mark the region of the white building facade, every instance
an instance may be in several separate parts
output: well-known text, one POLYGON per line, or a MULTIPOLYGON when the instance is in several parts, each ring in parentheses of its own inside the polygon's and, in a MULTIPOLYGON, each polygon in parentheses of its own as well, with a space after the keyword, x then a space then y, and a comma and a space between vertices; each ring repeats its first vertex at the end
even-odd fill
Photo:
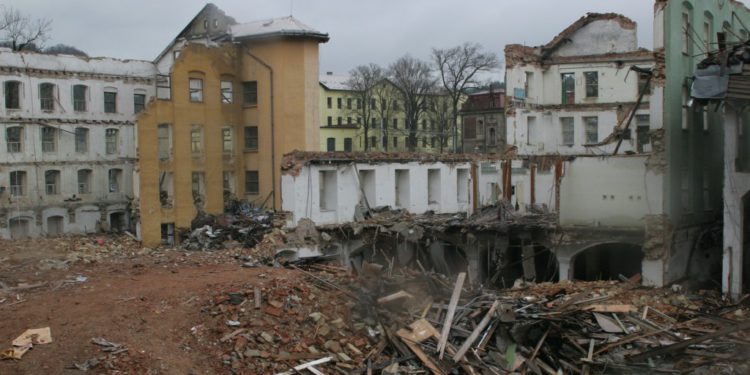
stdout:
POLYGON ((129 205, 133 195, 132 176, 136 158, 135 140, 135 116, 155 95, 156 69, 152 62, 103 58, 86 58, 67 55, 50 55, 27 52, 15 52, 0 49, 0 80, 2 84, 0 95, 0 206, 0 237, 11 238, 69 233, 89 233, 106 230, 124 230, 129 228, 129 205))

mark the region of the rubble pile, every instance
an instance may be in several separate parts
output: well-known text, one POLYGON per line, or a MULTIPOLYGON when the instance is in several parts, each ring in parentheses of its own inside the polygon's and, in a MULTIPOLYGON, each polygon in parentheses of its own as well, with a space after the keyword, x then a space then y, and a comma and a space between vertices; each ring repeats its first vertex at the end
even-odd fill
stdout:
POLYGON ((272 228, 280 226, 282 223, 274 222, 275 214, 269 211, 255 210, 248 210, 234 214, 210 215, 200 215, 192 222, 190 231, 182 231, 182 249, 196 251, 206 251, 239 248, 254 248, 272 228))
MULTIPOLYGON (((660 372, 682 373, 746 374, 750 367, 743 359, 749 354, 750 323, 747 319, 748 309, 740 304, 730 305, 716 293, 685 294, 678 289, 657 289, 640 286, 636 280, 546 283, 534 285, 518 285, 512 289, 497 291, 470 288, 464 273, 450 280, 441 275, 405 269, 399 270, 367 263, 357 279, 335 274, 315 272, 318 266, 306 273, 313 285, 326 286, 351 299, 353 325, 345 325, 340 344, 357 338, 366 339, 367 345, 356 347, 362 356, 343 350, 354 362, 340 361, 333 365, 342 373, 373 371, 390 374, 415 372, 485 374, 523 373, 548 374, 570 373, 583 374, 608 373, 635 374, 660 372), (350 371, 341 364, 360 366, 350 371)), ((298 360, 290 365, 301 366, 313 360, 331 356, 336 360, 338 353, 328 350, 310 318, 308 301, 295 292, 300 304, 281 305, 280 309, 294 321, 308 324, 286 326, 284 337, 299 337, 302 341, 289 353, 310 353, 309 357, 292 357, 298 360), (297 308, 305 312, 294 313, 297 308)), ((248 342, 263 343, 262 330, 248 330, 248 342)), ((236 350, 228 358, 238 355, 236 350)))
MULTIPOLYGON (((220 349, 216 354, 221 358, 221 365, 239 374, 254 374, 277 373, 289 370, 299 363, 322 359, 326 362, 316 367, 321 371, 332 374, 335 368, 341 373, 350 373, 363 366, 366 357, 373 349, 373 338, 368 335, 368 328, 376 323, 350 314, 355 304, 345 291, 326 289, 315 284, 303 284, 296 278, 278 277, 271 279, 262 274, 266 280, 258 285, 244 285, 216 294, 202 309, 207 322, 192 329, 193 335, 200 336, 210 333, 220 349)), ((326 269, 317 273, 338 279, 345 277, 346 271, 333 267, 322 266, 326 269)))

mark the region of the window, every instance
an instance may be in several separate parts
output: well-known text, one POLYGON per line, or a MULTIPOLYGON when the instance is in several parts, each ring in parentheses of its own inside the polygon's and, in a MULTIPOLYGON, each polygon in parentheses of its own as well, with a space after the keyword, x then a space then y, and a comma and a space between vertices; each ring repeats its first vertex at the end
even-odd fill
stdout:
MULTIPOLYGON (((157 98, 161 100, 171 100, 171 77, 168 75, 156 75, 156 90, 157 98)), ((178 50, 174 53, 177 54, 178 50)))
POLYGON ((398 147, 398 137, 393 137, 393 147, 396 148, 398 147))
POLYGON ((340 109, 342 108, 342 98, 337 98, 337 108, 340 109))
POLYGON ((200 154, 202 151, 202 132, 200 127, 194 125, 191 130, 191 152, 194 154, 200 154))
POLYGON ((351 152, 353 151, 352 144, 352 138, 344 138, 344 151, 347 152, 351 152))
POLYGON ((703 48, 704 52, 707 53, 711 52, 712 32, 711 33, 712 27, 712 23, 713 23, 711 14, 707 11, 705 14, 705 19, 703 25, 703 36, 702 34, 703 48))
POLYGON ((23 128, 19 126, 15 126, 6 128, 6 135, 7 153, 19 153, 23 151, 22 143, 23 139, 23 128))
POLYGON ((6 81, 4 85, 5 103, 5 109, 19 109, 20 107, 21 83, 17 81, 6 81))
POLYGON ((681 119, 681 126, 682 130, 689 130, 690 118, 690 107, 688 106, 689 100, 688 87, 683 85, 682 92, 682 100, 683 106, 682 104, 681 119))
POLYGON ((46 195, 56 195, 60 193, 59 189, 60 177, 60 170, 47 170, 44 175, 45 177, 45 191, 46 195))
POLYGON ((81 112, 85 112, 87 109, 87 98, 86 100, 87 92, 87 86, 83 85, 73 85, 73 103, 74 111, 81 112))
POLYGON ((203 80, 198 78, 189 78, 189 96, 191 102, 203 102, 203 80))
POLYGON ((427 120, 423 120, 422 123, 422 129, 425 130, 427 129, 427 120))
POLYGON ((328 152, 332 152, 335 151, 335 138, 330 137, 326 139, 327 150, 328 152))
POLYGON ((341 126, 342 124, 342 117, 337 117, 337 125, 341 126))
POLYGON ((112 91, 108 91, 104 92, 104 112, 107 113, 116 113, 117 111, 117 93, 112 91))
POLYGON ((536 124, 536 116, 527 116, 527 138, 526 145, 536 145, 538 142, 538 138, 536 124))
POLYGON ((330 109, 332 108, 332 97, 327 97, 327 108, 330 109))
POLYGON ((205 194, 205 177, 203 172, 192 172, 191 179, 191 188, 194 201, 202 201, 205 194))
POLYGON ((352 119, 351 117, 347 117, 347 125, 352 125, 352 119))
POLYGON ((170 158, 171 154, 171 128, 169 124, 159 124, 157 129, 158 133, 157 135, 158 139, 157 144, 157 148, 158 156, 160 160, 166 160, 170 158))
POLYGON ((253 126, 249 126, 244 128, 244 138, 245 150, 258 150, 258 128, 253 126))
POLYGON ((89 194, 91 191, 91 182, 92 170, 88 169, 82 169, 77 171, 78 194, 89 194))
POLYGON ((531 96, 533 84, 534 74, 533 72, 526 71, 528 72, 525 72, 524 93, 524 98, 520 98, 523 99, 530 98, 531 96))
POLYGON ((255 195, 259 194, 259 175, 258 171, 245 171, 245 194, 255 195))
POLYGON ((351 98, 347 98, 347 109, 352 109, 352 100, 351 98))
POLYGON ((377 109, 376 108, 376 101, 374 98, 370 100, 370 108, 373 110, 377 109))
POLYGON ((337 208, 337 172, 334 170, 319 171, 319 179, 318 183, 319 189, 319 207, 321 211, 336 210, 337 208))
POLYGON ((585 125, 586 143, 589 144, 593 144, 598 142, 598 117, 582 117, 585 125))
POLYGON ((248 81, 243 83, 243 105, 250 106, 256 106, 258 101, 257 88, 257 81, 248 81))
POLYGON ((394 111, 398 111, 399 109, 399 105, 398 100, 396 100, 394 99, 392 103, 392 108, 394 111))
POLYGON ((574 145, 574 118, 570 117, 562 117, 560 118, 562 133, 562 141, 563 145, 571 146, 574 145))
POLYGON ((39 92, 40 106, 41 110, 46 111, 50 111, 54 110, 54 84, 48 83, 43 83, 39 85, 39 92))
POLYGON ((636 131, 637 151, 641 153, 648 151, 645 146, 650 144, 650 137, 649 133, 650 127, 650 120, 649 115, 636 115, 636 131))
POLYGON ((120 132, 116 129, 106 129, 105 138, 106 154, 110 154, 109 155, 118 153, 119 141, 118 136, 120 132))
POLYGON ((427 147, 427 137, 422 137, 422 147, 425 148, 427 147))
POLYGON ((49 126, 45 126, 41 128, 41 132, 42 152, 55 152, 56 150, 57 133, 57 129, 49 126))
POLYGON ((375 148, 377 144, 377 137, 375 136, 371 136, 370 139, 370 147, 375 148))
POLYGON ((327 126, 332 126, 333 124, 333 120, 332 116, 328 116, 327 119, 327 126))
POLYGON ((222 149, 224 153, 231 153, 233 150, 232 128, 228 127, 226 127, 222 129, 222 149))
POLYGON ((230 171, 224 171, 223 174, 223 186, 224 194, 234 194, 234 173, 230 171))
POLYGON ((10 190, 11 196, 21 196, 25 195, 26 185, 26 171, 10 171, 10 190))
POLYGON ((145 109, 146 95, 141 93, 135 93, 134 96, 134 113, 137 114, 141 112, 145 109))
POLYGON ((585 79, 586 97, 598 97, 598 90, 599 86, 598 79, 598 72, 584 72, 585 79))
POLYGON ((117 193, 121 191, 122 177, 122 169, 115 168, 108 171, 108 178, 109 192, 113 193, 117 193))
POLYGON ((431 137, 431 141, 430 144, 432 148, 435 148, 436 146, 436 137, 432 136, 434 137, 431 137))
POLYGON ((357 124, 361 125, 362 124, 362 120, 359 116, 357 119, 357 124))
POLYGON ((399 119, 395 118, 393 120, 393 129, 397 129, 398 127, 398 120, 399 119))
POLYGON ((357 109, 362 109, 362 101, 361 99, 357 99, 356 102, 357 109))
POLYGON ((575 100, 575 78, 574 73, 561 73, 562 91, 562 105, 573 104, 575 100))
POLYGON ((87 128, 77 127, 75 130, 75 153, 86 153, 88 150, 88 141, 89 131, 87 128))
POLYGON ((233 101, 233 84, 231 80, 222 80, 220 84, 221 94, 221 103, 226 104, 231 104, 233 101))
POLYGON ((376 118, 372 118, 372 127, 377 127, 378 123, 378 119, 376 118))

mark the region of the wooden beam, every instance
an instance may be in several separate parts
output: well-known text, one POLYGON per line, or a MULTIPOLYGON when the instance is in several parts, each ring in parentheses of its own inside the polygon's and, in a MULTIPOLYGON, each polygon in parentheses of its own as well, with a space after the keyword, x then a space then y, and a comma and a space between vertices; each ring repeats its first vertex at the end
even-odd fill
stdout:
POLYGON ((449 304, 448 309, 441 333, 439 342, 437 348, 439 352, 439 358, 443 359, 445 349, 451 328, 457 304, 461 294, 463 285, 466 277, 466 272, 460 272, 457 278, 449 304))
POLYGON ((465 354, 471 346, 476 340, 480 334, 487 326, 494 315, 496 310, 499 305, 499 300, 495 300, 495 301, 490 308, 487 313, 476 327, 469 337, 466 340, 453 357, 454 362, 459 362, 463 358, 465 354))

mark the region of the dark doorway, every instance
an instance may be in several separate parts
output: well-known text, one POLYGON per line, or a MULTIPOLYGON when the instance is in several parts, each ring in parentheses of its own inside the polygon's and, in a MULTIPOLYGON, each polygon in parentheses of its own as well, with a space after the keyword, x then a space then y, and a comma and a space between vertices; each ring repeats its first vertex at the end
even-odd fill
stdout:
POLYGON ((573 278, 576 280, 591 281, 596 280, 617 280, 619 275, 630 277, 641 273, 641 265, 643 258, 643 253, 639 245, 619 243, 612 243, 593 246, 575 255, 573 263, 573 278))

